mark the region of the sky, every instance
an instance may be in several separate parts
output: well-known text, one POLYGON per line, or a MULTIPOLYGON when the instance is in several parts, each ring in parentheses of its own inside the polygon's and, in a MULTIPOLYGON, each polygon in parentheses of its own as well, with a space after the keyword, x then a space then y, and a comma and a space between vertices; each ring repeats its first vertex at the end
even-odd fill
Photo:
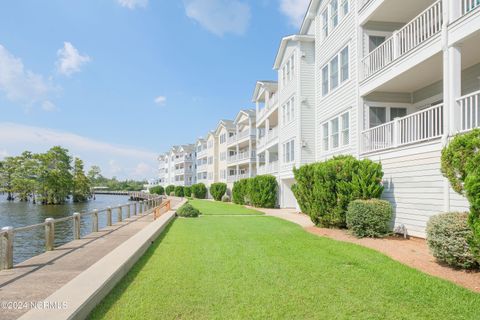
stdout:
POLYGON ((70 150, 71 154, 84 160, 86 166, 99 165, 105 176, 126 179, 150 179, 156 177, 157 157, 174 145, 192 143, 217 126, 219 119, 233 119, 241 108, 254 108, 251 99, 256 80, 276 79, 276 72, 271 68, 282 37, 297 33, 310 0, 26 0, 25 0, 3 1, 0 5, 0 158, 17 155, 24 151, 43 152, 58 144, 70 150))

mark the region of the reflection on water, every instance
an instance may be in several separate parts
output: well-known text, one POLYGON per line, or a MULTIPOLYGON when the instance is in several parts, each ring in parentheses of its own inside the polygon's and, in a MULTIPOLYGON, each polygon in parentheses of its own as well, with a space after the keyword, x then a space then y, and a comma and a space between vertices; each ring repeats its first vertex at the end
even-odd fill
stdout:
MULTIPOLYGON (((102 210, 109 206, 116 206, 129 203, 128 196, 97 195, 95 200, 80 204, 68 203, 61 205, 37 205, 25 202, 10 202, 6 201, 6 195, 0 195, 0 227, 11 226, 15 228, 44 222, 46 218, 52 218, 56 219, 73 215, 74 212, 89 212, 95 209, 102 210)), ((45 247, 45 231, 42 226, 33 230, 16 233, 14 241, 14 265, 43 252, 45 247)), ((55 223, 55 246, 61 245, 73 240, 73 220, 55 223)), ((91 220, 91 215, 81 217, 81 235, 83 236, 91 232, 92 227, 91 220)), ((99 227, 100 229, 106 226, 106 213, 99 213, 99 227)), ((117 209, 112 211, 112 222, 117 223, 117 209)), ((126 215, 126 208, 122 211, 124 219, 126 215)))

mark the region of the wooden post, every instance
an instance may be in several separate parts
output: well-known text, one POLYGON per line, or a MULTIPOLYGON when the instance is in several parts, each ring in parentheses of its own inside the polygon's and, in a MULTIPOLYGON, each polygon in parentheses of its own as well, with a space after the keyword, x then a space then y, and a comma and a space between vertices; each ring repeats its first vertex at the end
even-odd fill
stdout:
POLYGON ((123 219, 122 214, 123 214, 122 210, 122 206, 120 204, 117 210, 117 222, 122 222, 123 219))
POLYGON ((52 218, 47 218, 45 221, 46 225, 45 226, 45 249, 46 251, 50 251, 54 250, 54 219, 52 218))
POLYGON ((0 270, 5 269, 9 269, 13 268, 13 227, 4 227, 1 230, 0 246, 1 244, 0 251, 1 254, 0 259, 0 270))
POLYGON ((111 207, 107 207, 107 226, 112 226, 112 211, 111 207))
POLYGON ((76 240, 80 239, 80 213, 75 213, 73 214, 74 218, 74 239, 76 240))
POLYGON ((96 208, 93 212, 92 217, 92 232, 98 232, 98 211, 96 208))

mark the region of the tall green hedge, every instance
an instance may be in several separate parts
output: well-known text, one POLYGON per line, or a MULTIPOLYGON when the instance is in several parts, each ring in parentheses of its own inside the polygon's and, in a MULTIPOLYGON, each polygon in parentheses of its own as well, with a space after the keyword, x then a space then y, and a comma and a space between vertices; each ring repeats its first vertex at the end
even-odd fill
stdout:
POLYGON ((444 176, 449 180, 452 187, 458 193, 466 196, 470 204, 470 212, 468 218, 468 222, 473 231, 474 236, 470 243, 472 250, 477 257, 480 256, 480 129, 476 129, 468 133, 458 135, 442 150, 441 169, 444 176))
POLYGON ((184 197, 184 187, 182 186, 176 186, 174 192, 175 192, 175 196, 178 197, 184 197))
POLYGON ((346 227, 346 213, 349 203, 353 200, 379 198, 383 191, 383 187, 382 183, 383 173, 381 165, 370 160, 359 160, 351 156, 339 156, 323 162, 306 165, 294 170, 296 182, 292 189, 302 211, 310 216, 313 222, 318 225, 325 227, 333 227, 342 228, 346 227))
POLYGON ((170 196, 172 192, 176 191, 175 190, 175 186, 174 185, 170 185, 166 187, 165 192, 167 196, 170 196))
POLYGON ((241 179, 241 180, 234 182, 233 188, 232 191, 232 199, 234 203, 242 205, 248 204, 247 203, 246 199, 247 195, 247 191, 249 179, 241 179))
POLYGON ((199 183, 191 186, 191 190, 192 194, 193 197, 199 199, 205 199, 207 195, 207 189, 204 183, 199 183))
POLYGON ((227 190, 227 185, 224 183, 218 182, 220 183, 213 183, 210 187, 210 193, 214 199, 214 200, 219 201, 221 201, 227 190))
POLYGON ((156 186, 149 189, 150 194, 152 194, 163 195, 165 192, 164 188, 162 187, 164 186, 156 186))
POLYGON ((277 205, 278 191, 278 185, 275 177, 270 175, 261 175, 253 178, 243 179, 235 182, 232 191, 233 202, 237 204, 246 204, 261 208, 273 208, 277 205))
POLYGON ((189 186, 185 186, 184 189, 184 193, 185 197, 191 197, 192 193, 191 191, 191 187, 189 186))

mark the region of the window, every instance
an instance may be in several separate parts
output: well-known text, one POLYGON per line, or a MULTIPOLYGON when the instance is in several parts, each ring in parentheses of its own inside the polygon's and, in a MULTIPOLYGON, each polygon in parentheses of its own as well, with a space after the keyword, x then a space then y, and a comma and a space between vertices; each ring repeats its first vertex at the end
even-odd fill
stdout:
POLYGON ((369 110, 369 122, 370 128, 372 128, 380 125, 386 122, 386 108, 384 107, 370 107, 369 110))
POLYGON ((350 141, 350 121, 349 112, 346 112, 322 124, 322 145, 323 151, 327 151, 338 148, 341 146, 345 146, 349 145, 350 141))
POLYGON ((325 65, 322 69, 322 95, 325 96, 331 91, 337 88, 341 84, 348 80, 349 76, 349 50, 347 46, 334 56, 330 62, 325 65))
POLYGON ((390 121, 392 121, 396 118, 398 118, 405 117, 407 114, 407 109, 405 108, 390 108, 390 121))
POLYGON ((324 123, 322 127, 323 134, 322 138, 323 144, 323 149, 324 151, 328 151, 329 149, 329 126, 328 122, 326 123, 324 123))
POLYGON ((349 113, 346 113, 341 116, 342 128, 342 145, 348 145, 349 143, 349 113))
POLYGON ((324 96, 328 94, 329 90, 328 70, 328 65, 326 65, 322 70, 322 95, 324 96))
POLYGON ((349 10, 349 0, 342 0, 341 5, 342 11, 342 15, 345 16, 348 14, 349 10))
POLYGON ((338 18, 338 0, 332 0, 330 3, 331 17, 331 21, 332 29, 336 27, 338 24, 339 19, 338 18))
POLYGON ((338 87, 339 82, 338 73, 338 56, 336 56, 330 63, 330 90, 332 90, 338 87))
POLYGON ((290 68, 290 61, 287 61, 286 66, 285 64, 286 74, 287 74, 286 77, 289 81, 291 79, 290 68))
POLYGON ((295 75, 295 56, 293 53, 292 56, 291 55, 290 60, 291 74, 292 80, 295 75))
POLYGON ((282 107, 282 115, 283 125, 285 125, 289 123, 295 119, 295 114, 294 97, 293 97, 285 103, 282 107))
POLYGON ((331 142, 332 148, 338 148, 339 144, 339 120, 340 119, 336 118, 331 121, 331 142))
POLYGON ((294 161, 295 159, 295 155, 294 157, 295 151, 295 145, 294 140, 292 140, 288 142, 283 144, 283 149, 284 163, 290 163, 294 161))
POLYGON ((226 135, 225 133, 221 135, 220 138, 220 144, 224 144, 226 141, 226 135))
POLYGON ((328 9, 324 9, 326 10, 322 13, 322 31, 323 39, 327 38, 329 33, 328 18, 328 9))
POLYGON ((342 50, 340 54, 341 64, 340 71, 341 69, 341 82, 342 82, 346 81, 349 77, 349 50, 348 46, 342 50))
POLYGON ((212 156, 208 158, 208 163, 209 165, 213 164, 213 157, 212 156))
POLYGON ((220 155, 220 160, 223 161, 226 159, 226 152, 221 152, 220 155))
POLYGON ((371 52, 374 50, 383 43, 386 39, 386 37, 384 36, 369 36, 369 52, 371 52))

